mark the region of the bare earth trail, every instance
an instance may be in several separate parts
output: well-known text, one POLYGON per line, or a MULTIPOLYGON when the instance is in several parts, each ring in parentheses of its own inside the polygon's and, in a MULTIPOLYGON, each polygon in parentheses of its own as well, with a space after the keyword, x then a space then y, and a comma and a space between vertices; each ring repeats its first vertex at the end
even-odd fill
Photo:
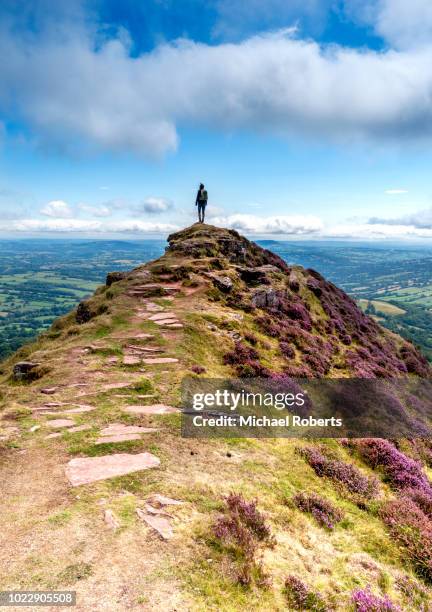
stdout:
MULTIPOLYGON (((368 516, 348 500, 340 500, 349 518, 349 529, 329 534, 286 504, 286 497, 300 488, 326 489, 329 495, 338 495, 311 471, 295 451, 293 440, 193 440, 180 437, 180 384, 185 375, 221 377, 233 374, 223 356, 252 331, 262 347, 261 362, 282 368, 286 359, 274 342, 257 329, 252 315, 227 299, 238 276, 238 244, 227 231, 195 225, 159 260, 136 269, 97 291, 82 307, 56 322, 47 334, 3 364, 0 392, 0 589, 76 590, 78 611, 150 610, 154 611, 287 609, 281 589, 287 572, 299 573, 337 599, 337 592, 347 593, 355 577, 376 582, 383 571, 393 579, 404 571, 398 551, 377 517, 368 516), (247 590, 230 585, 223 559, 209 544, 210 525, 221 508, 222 496, 235 489, 250 498, 257 498, 271 523, 279 545, 263 559, 276 585, 269 591, 247 590), (214 243, 223 250, 211 254, 214 243), (31 368, 21 377, 19 367, 31 368)), ((255 262, 241 263, 243 274, 265 279, 258 289, 270 295, 266 275, 282 278, 282 272, 254 249, 255 262)), ((331 367, 341 372, 344 348, 336 352, 331 367)), ((344 597, 333 609, 347 609, 344 597)), ((256 309, 266 307, 258 295, 256 309)), ((296 354, 297 368, 302 356, 296 354)))

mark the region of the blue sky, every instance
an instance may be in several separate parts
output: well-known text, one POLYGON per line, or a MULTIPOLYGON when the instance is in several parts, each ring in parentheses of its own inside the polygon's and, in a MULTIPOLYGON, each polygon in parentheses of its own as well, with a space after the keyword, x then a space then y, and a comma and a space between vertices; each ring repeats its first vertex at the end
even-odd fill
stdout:
POLYGON ((85 1, 3 0, 0 10, 0 53, 6 59, 0 68, 0 236, 50 235, 143 237, 161 235, 194 222, 194 201, 197 184, 205 181, 209 192, 208 220, 253 235, 299 239, 328 238, 430 240, 432 231, 432 5, 429 0, 234 0, 91 0, 85 1))

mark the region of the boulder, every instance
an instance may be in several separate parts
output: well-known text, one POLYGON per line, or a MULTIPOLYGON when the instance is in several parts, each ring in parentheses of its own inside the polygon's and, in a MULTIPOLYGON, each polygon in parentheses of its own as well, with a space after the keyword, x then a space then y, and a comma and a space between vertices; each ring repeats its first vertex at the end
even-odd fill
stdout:
POLYGON ((80 302, 77 308, 75 317, 77 324, 82 324, 87 322, 91 320, 95 315, 95 314, 90 308, 87 302, 83 301, 85 302, 80 302))
POLYGON ((106 279, 106 286, 110 287, 113 283, 118 282, 126 278, 128 273, 126 272, 119 271, 115 271, 107 274, 106 279))
POLYGON ((38 363, 27 361, 22 361, 15 364, 13 368, 13 377, 17 380, 32 380, 38 377, 37 376, 35 370, 40 364, 38 363))

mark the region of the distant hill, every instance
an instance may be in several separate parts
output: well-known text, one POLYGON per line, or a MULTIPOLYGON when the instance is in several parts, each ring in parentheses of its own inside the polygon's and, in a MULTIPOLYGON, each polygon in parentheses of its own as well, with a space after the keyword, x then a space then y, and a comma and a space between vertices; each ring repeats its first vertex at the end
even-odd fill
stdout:
POLYGON ((288 265, 280 257, 230 230, 197 224, 168 237, 169 247, 162 257, 129 271, 108 273, 107 282, 74 310, 59 319, 34 343, 23 347, 1 365, 0 450, 0 532, 2 536, 0 575, 2 589, 69 589, 77 592, 78 610, 395 610, 430 609, 432 573, 432 489, 427 472, 432 465, 432 444, 427 440, 324 440, 313 442, 285 439, 191 439, 180 437, 180 388, 185 376, 220 378, 235 377, 431 378, 431 368, 418 349, 365 314, 348 295, 313 270, 288 265), (376 607, 358 608, 363 599, 376 607))

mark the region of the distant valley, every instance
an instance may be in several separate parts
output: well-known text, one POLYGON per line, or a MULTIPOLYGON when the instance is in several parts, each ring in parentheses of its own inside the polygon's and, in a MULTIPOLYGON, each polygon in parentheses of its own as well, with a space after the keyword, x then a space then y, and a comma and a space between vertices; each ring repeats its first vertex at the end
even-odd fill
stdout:
MULTIPOLYGON (((49 327, 53 319, 67 312, 105 280, 106 274, 111 271, 128 269, 161 256, 167 243, 163 240, 129 241, 60 240, 14 240, 0 241, 0 358, 5 357, 49 327)), ((289 263, 315 269, 359 301, 360 306, 384 326, 411 340, 422 349, 423 353, 432 361, 432 250, 420 247, 352 244, 283 242, 262 240, 257 242, 278 254, 289 263)))

